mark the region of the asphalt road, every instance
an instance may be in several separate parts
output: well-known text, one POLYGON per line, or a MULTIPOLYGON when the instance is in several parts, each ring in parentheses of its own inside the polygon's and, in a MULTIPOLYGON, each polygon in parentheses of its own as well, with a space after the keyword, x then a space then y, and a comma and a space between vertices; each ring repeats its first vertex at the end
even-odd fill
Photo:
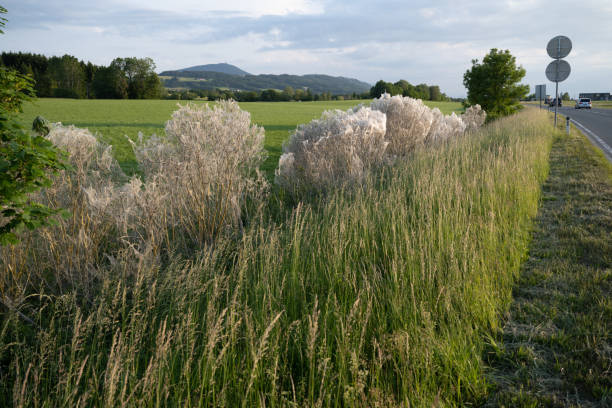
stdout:
MULTIPOLYGON (((559 107, 557 112, 563 115, 559 120, 566 121, 563 116, 569 116, 572 122, 588 136, 594 144, 601 148, 608 159, 612 162, 612 109, 575 109, 572 107, 559 107)), ((554 112, 554 107, 549 109, 554 112)))

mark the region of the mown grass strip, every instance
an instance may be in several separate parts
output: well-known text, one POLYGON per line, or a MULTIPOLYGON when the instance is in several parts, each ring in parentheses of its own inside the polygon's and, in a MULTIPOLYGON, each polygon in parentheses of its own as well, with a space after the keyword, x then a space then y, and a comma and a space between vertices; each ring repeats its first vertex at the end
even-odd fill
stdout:
POLYGON ((488 405, 506 407, 612 407, 612 167, 590 142, 574 128, 571 137, 560 133, 555 139, 550 156, 550 175, 543 187, 542 205, 539 211, 528 260, 522 269, 519 282, 514 290, 514 299, 503 330, 492 343, 485 356, 491 367, 490 377, 496 386, 496 391, 491 394, 488 405))

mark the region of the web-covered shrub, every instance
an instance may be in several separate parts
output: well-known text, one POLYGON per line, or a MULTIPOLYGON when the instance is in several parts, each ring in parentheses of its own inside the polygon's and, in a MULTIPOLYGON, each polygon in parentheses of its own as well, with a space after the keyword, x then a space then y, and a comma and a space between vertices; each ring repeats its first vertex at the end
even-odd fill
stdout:
POLYGON ((359 182, 370 169, 380 166, 385 161, 385 153, 388 143, 385 139, 386 119, 384 114, 367 108, 362 108, 355 111, 351 110, 345 112, 340 110, 324 112, 321 118, 299 126, 284 146, 276 174, 276 182, 292 193, 321 192, 333 187, 359 182))
POLYGON ((41 190, 32 198, 52 209, 65 209, 66 217, 57 217, 56 224, 33 231, 22 232, 20 244, 0 248, 0 296, 6 304, 17 306, 31 293, 51 292, 58 295, 75 288, 86 300, 108 271, 116 269, 123 274, 132 274, 144 266, 158 265, 163 250, 167 253, 209 243, 222 230, 241 228, 242 213, 249 198, 256 203, 266 187, 257 169, 263 158, 263 129, 251 124, 249 114, 239 109, 235 102, 222 102, 216 108, 181 107, 167 124, 167 138, 152 138, 137 145, 135 150, 145 175, 144 181, 137 176, 128 180, 111 154, 111 147, 103 145, 88 130, 55 125, 47 136, 55 145, 68 152, 71 168, 54 175, 51 186, 41 190))
POLYGON ((125 177, 111 153, 111 147, 102 144, 87 130, 59 124, 52 127, 47 137, 55 145, 68 153, 70 168, 57 173, 52 178, 52 184, 33 195, 34 200, 53 209, 62 209, 66 211, 65 217, 56 217, 56 224, 33 231, 22 232, 20 244, 0 248, 0 264, 2 295, 16 303, 30 289, 60 293, 65 289, 78 287, 82 294, 87 294, 96 278, 99 265, 107 260, 109 255, 119 247, 123 235, 127 235, 128 210, 123 207, 125 192, 115 186, 125 181, 125 177))
POLYGON ((466 131, 466 125, 462 119, 453 112, 451 115, 445 115, 437 108, 432 109, 433 120, 429 131, 425 139, 425 144, 430 145, 460 136, 466 131))
POLYGON ((482 110, 480 105, 476 104, 471 106, 467 108, 461 118, 466 125, 466 131, 472 131, 476 130, 482 126, 485 122, 487 116, 486 111, 482 110))
POLYGON ((166 124, 166 138, 153 137, 134 145, 135 154, 145 175, 145 192, 164 197, 163 205, 155 212, 153 208, 148 209, 169 226, 172 239, 200 245, 211 241, 220 231, 241 227, 241 216, 248 200, 263 194, 266 182, 259 172, 259 166, 265 158, 265 152, 263 147, 264 129, 250 123, 250 113, 240 109, 235 101, 221 101, 214 107, 190 105, 180 107, 166 124))
POLYGON ((379 98, 373 100, 370 106, 374 110, 382 112, 386 114, 386 139, 389 143, 386 154, 391 157, 399 157, 404 156, 426 141, 432 126, 434 119, 434 114, 431 109, 424 104, 421 100, 397 95, 392 97, 388 94, 384 94, 379 98))

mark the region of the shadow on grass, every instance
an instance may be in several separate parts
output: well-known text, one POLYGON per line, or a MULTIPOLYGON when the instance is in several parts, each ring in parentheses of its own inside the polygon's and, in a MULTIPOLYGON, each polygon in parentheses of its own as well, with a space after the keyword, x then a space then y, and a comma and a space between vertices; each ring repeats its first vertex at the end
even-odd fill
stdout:
POLYGON ((77 127, 88 128, 118 128, 125 127, 132 128, 130 127, 139 128, 158 128, 163 129, 165 125, 165 122, 161 123, 116 123, 94 122, 75 122, 71 123, 63 123, 66 125, 73 125, 77 127))

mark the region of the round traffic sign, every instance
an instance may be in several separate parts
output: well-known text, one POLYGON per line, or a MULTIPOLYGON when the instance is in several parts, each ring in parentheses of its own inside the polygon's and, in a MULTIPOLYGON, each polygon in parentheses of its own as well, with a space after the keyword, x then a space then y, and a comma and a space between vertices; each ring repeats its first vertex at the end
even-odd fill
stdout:
POLYGON ((563 81, 569 77, 571 70, 571 68, 568 62, 564 60, 555 60, 548 65, 546 69, 546 75, 549 80, 553 82, 559 82, 563 81))
POLYGON ((559 35, 555 37, 548 42, 547 49, 547 53, 551 58, 558 59, 566 57, 570 52, 572 48, 572 42, 568 37, 559 35))

